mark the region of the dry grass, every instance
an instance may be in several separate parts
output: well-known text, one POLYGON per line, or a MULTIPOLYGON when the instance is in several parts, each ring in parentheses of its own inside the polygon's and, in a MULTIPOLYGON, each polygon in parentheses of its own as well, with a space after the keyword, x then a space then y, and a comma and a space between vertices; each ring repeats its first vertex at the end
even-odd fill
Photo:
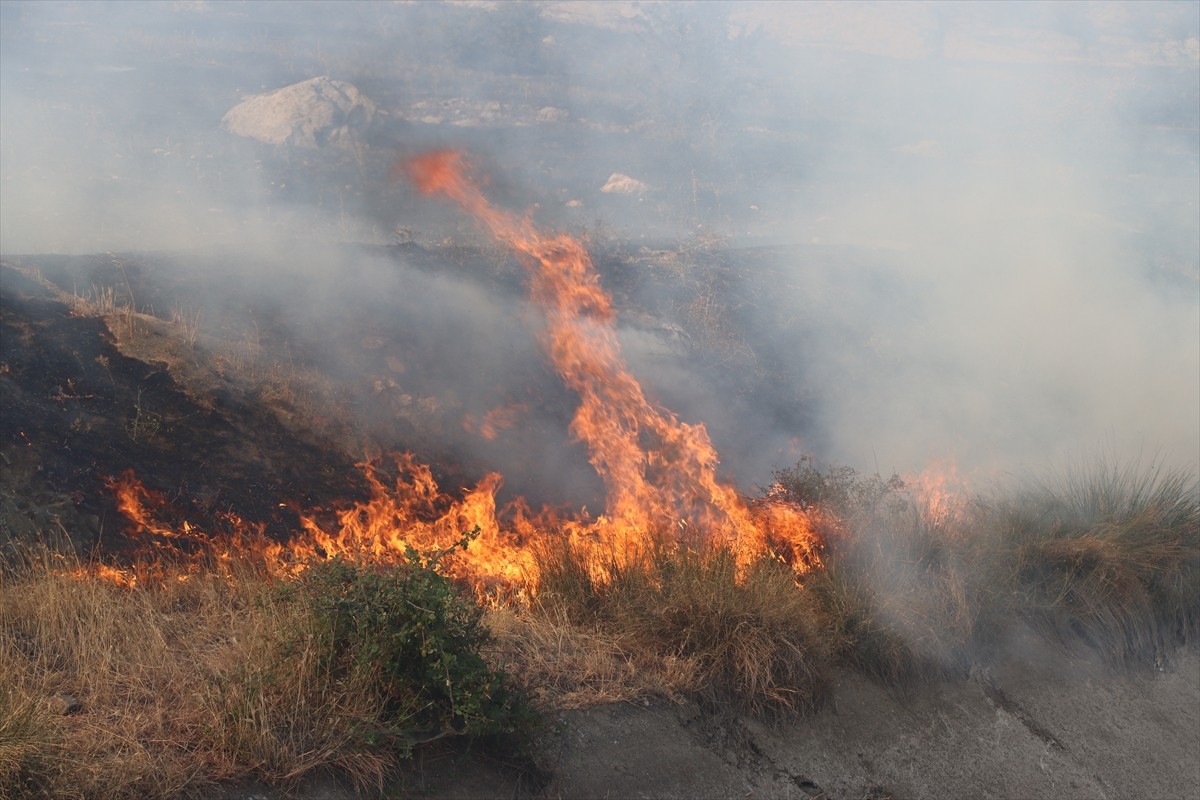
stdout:
POLYGON ((195 346, 198 338, 200 326, 203 316, 200 310, 189 310, 177 305, 171 311, 171 322, 176 326, 180 338, 189 348, 195 346))
POLYGON ((818 597, 838 661, 893 686, 906 687, 930 678, 964 674, 972 661, 974 645, 990 623, 991 605, 985 576, 979 572, 979 551, 971 530, 975 520, 968 510, 934 520, 927 512, 922 498, 899 492, 894 496, 874 501, 866 512, 860 509, 827 534, 826 569, 808 576, 805 583, 818 597))
POLYGON ((81 295, 75 294, 71 297, 72 305, 76 312, 80 314, 103 317, 115 313, 117 309, 116 294, 115 288, 111 286, 100 287, 94 284, 90 290, 81 295))
MULTIPOLYGON (((595 578, 580 552, 563 538, 550 541, 537 555, 542 584, 532 614, 560 627, 567 626, 616 650, 641 675, 658 673, 661 693, 696 697, 714 707, 733 707, 764 718, 781 717, 809 711, 823 703, 828 689, 824 667, 828 660, 827 641, 818 634, 818 610, 813 596, 796 582, 794 573, 780 562, 764 558, 740 574, 733 553, 721 548, 697 550, 657 543, 606 566, 607 579, 595 578)), ((650 690, 650 680, 638 677, 643 690, 650 690)))
POLYGON ((891 685, 905 686, 934 677, 965 674, 972 665, 989 660, 1011 626, 1024 619, 1055 642, 1071 648, 1088 647, 1114 666, 1162 662, 1176 646, 1200 639, 1200 490, 1194 477, 1135 465, 1118 468, 1103 463, 987 499, 965 498, 948 514, 930 514, 927 500, 895 481, 887 483, 837 467, 822 475, 804 463, 784 475, 796 502, 825 504, 826 569, 806 577, 805 584, 819 600, 837 660, 891 685))
POLYGON ((1007 578, 1019 595, 1016 611, 1051 637, 1069 646, 1088 645, 1113 664, 1158 663, 1177 645, 1200 639, 1200 486, 1194 476, 1132 465, 1122 467, 1102 462, 1088 469, 1069 472, 1063 478, 1040 481, 1014 497, 995 502, 992 519, 999 551, 1007 555, 1007 578))
POLYGON ((318 651, 292 633, 305 630, 302 608, 270 601, 269 583, 250 568, 160 570, 161 585, 132 590, 102 579, 77 576, 79 561, 48 551, 37 551, 5 571, 0 592, 0 696, 7 707, 0 728, 0 795, 88 798, 173 797, 199 793, 216 782, 254 777, 285 788, 313 771, 338 768, 362 787, 379 786, 398 761, 397 754, 369 746, 360 733, 378 719, 380 708, 369 688, 334 685, 323 678, 318 651), (65 694, 79 700, 80 712, 64 715, 54 698, 65 694))
POLYGON ((667 655, 639 652, 619 635, 602 629, 573 622, 562 609, 545 608, 539 614, 497 606, 488 610, 485 620, 496 636, 500 655, 525 680, 544 706, 559 709, 578 709, 611 702, 627 702, 653 696, 680 699, 698 683, 695 663, 667 655))

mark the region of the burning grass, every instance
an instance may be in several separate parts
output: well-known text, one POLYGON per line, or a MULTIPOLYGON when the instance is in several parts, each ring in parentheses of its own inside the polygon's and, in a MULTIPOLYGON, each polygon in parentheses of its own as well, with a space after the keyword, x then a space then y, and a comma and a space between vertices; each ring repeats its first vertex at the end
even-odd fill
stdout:
POLYGON ((616 641, 637 670, 664 674, 663 685, 673 694, 697 697, 715 708, 732 708, 770 718, 809 711, 825 700, 827 649, 817 625, 816 605, 809 592, 797 583, 795 570, 766 554, 740 569, 736 553, 714 545, 695 550, 658 541, 612 561, 600 580, 590 568, 588 556, 566 538, 554 539, 539 549, 536 558, 542 584, 531 614, 563 621, 616 641))
MULTIPOLYGON (((658 695, 778 719, 813 710, 828 697, 832 672, 855 668, 895 687, 960 676, 987 662, 1010 628, 1026 619, 1056 643, 1093 650, 1115 667, 1159 662, 1200 632, 1200 492, 1194 479, 1175 473, 1105 469, 987 499, 965 497, 949 506, 904 486, 840 469, 818 474, 808 462, 783 473, 770 502, 805 505, 824 544, 817 564, 798 570, 768 550, 748 562, 721 542, 692 547, 677 537, 657 536, 621 553, 589 547, 566 529, 549 530, 526 544, 529 561, 506 592, 470 592, 469 562, 441 552, 424 561, 410 553, 381 561, 364 548, 313 554, 281 571, 280 551, 251 546, 214 548, 210 539, 188 557, 157 546, 153 562, 126 568, 103 567, 48 549, 26 549, 7 560, 0 589, 0 780, 14 795, 167 797, 200 792, 218 782, 253 778, 286 786, 318 771, 339 770, 366 791, 380 787, 422 742, 463 735, 529 743, 537 728, 524 696, 546 711, 658 695), (427 632, 439 627, 446 632, 430 650, 427 632), (519 681, 496 670, 505 663, 519 681), (804 497, 816 491, 824 507, 804 497)), ((421 529, 396 527, 391 540, 420 539, 421 529)))

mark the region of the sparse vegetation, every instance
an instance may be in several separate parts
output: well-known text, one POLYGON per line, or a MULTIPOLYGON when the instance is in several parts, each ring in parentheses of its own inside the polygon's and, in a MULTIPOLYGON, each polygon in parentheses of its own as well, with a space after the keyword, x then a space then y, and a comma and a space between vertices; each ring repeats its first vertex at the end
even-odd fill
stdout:
POLYGON ((202 319, 202 312, 198 310, 188 310, 176 305, 171 314, 171 322, 178 327, 181 340, 189 347, 194 347, 198 337, 200 324, 202 319))
POLYGON ((138 443, 144 443, 150 441, 158 434, 162 427, 163 421, 160 415, 148 410, 143 404, 142 391, 139 390, 133 406, 133 412, 126 424, 126 431, 131 440, 138 443))

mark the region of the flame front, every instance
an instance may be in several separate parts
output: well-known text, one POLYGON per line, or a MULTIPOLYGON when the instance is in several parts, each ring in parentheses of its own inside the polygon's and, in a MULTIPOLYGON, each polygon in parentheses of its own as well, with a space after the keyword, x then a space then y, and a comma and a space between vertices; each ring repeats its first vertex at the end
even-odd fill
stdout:
MULTIPOLYGON (((440 150, 397 165, 423 193, 448 196, 518 254, 529 273, 531 299, 546 317, 541 341, 560 378, 580 399, 570 430, 583 443, 606 488, 605 513, 594 519, 582 512, 567 519, 548 509, 534 513, 521 499, 498 511, 495 499, 503 478, 493 472, 456 500, 440 491, 429 468, 407 454, 395 455, 397 478, 389 486, 375 463, 361 464, 372 498, 335 512, 336 524, 322 524, 328 513, 316 508, 301 516, 301 529, 286 545, 270 540, 263 531, 229 515, 229 531, 205 533, 186 523, 163 523, 166 499, 144 488, 130 473, 110 482, 121 511, 134 524, 135 533, 156 544, 185 541, 207 554, 228 561, 236 556, 258 558, 273 574, 293 575, 311 560, 339 556, 384 563, 401 561, 409 549, 449 551, 469 532, 479 531, 466 550, 458 550, 441 561, 446 572, 471 582, 480 593, 537 591, 538 577, 531 547, 551 536, 569 536, 576 548, 589 557, 595 577, 604 580, 606 565, 625 563, 653 542, 692 548, 710 543, 732 549, 742 567, 760 557, 776 557, 803 573, 819 564, 817 540, 807 514, 798 507, 767 498, 752 504, 717 476, 718 456, 703 424, 688 424, 649 399, 621 357, 612 302, 580 241, 566 235, 542 235, 529 220, 494 207, 468 175, 462 153, 440 150)), ((479 428, 484 437, 515 421, 523 406, 491 413, 479 428)), ((92 573, 130 586, 130 575, 92 573)))
MULTIPOLYGON (((786 540, 790 552, 813 555, 811 526, 801 511, 774 505, 768 514, 755 514, 735 489, 717 478, 718 456, 703 424, 686 424, 668 410, 650 401, 622 359, 615 329, 613 306, 585 249, 573 236, 541 234, 529 220, 494 207, 467 174, 465 156, 456 151, 436 151, 405 162, 400 168, 422 193, 445 195, 482 223, 494 236, 517 252, 530 274, 530 298, 547 317, 542 339, 550 360, 564 382, 580 399, 570 431, 587 446, 590 461, 604 482, 607 492, 605 515, 587 527, 618 556, 640 546, 650 536, 678 530, 688 539, 721 539, 734 548, 743 564, 767 551, 772 540, 786 540)), ((797 566, 809 563, 807 558, 793 562, 797 566)))

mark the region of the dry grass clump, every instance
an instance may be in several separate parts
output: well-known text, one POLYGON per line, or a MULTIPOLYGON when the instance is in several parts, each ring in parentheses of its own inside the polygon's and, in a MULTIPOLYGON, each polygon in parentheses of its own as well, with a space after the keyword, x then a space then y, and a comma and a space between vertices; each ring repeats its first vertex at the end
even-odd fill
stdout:
POLYGON ((971 660, 971 649, 989 620, 984 580, 978 571, 979 552, 971 530, 977 521, 976 507, 964 501, 934 514, 928 498, 909 488, 897 477, 864 476, 847 467, 833 466, 821 472, 811 460, 803 459, 795 468, 777 471, 776 498, 798 504, 809 511, 824 542, 823 568, 803 577, 804 585, 817 598, 824 634, 832 644, 834 660, 892 686, 907 687, 924 680, 965 672, 971 660))
POLYGON ((644 652, 632 647, 619 633, 572 621, 563 607, 542 607, 533 612, 498 606, 486 610, 485 621, 495 635, 499 653, 528 684, 543 706, 564 710, 584 708, 609 702, 628 702, 653 696, 677 700, 698 682, 695 663, 666 654, 644 652))
POLYGON ((740 573, 732 552, 716 547, 694 550, 657 541, 645 550, 605 565, 601 579, 567 538, 560 538, 540 549, 536 557, 541 576, 540 592, 532 613, 570 625, 611 643, 636 670, 659 672, 666 693, 692 696, 717 707, 731 707, 766 718, 795 714, 813 709, 824 701, 828 687, 824 669, 827 658, 826 641, 817 633, 817 606, 809 592, 797 585, 794 573, 783 563, 765 557, 740 573))
POLYGON ((1087 471, 1071 471, 1063 479, 1044 481, 995 504, 992 517, 998 548, 1006 555, 1009 578, 1019 595, 1016 611, 1053 639, 1069 645, 1086 644, 1113 664, 1160 662, 1173 647, 1200 639, 1200 485, 1185 473, 1101 463, 1087 471))
POLYGON ((870 511, 857 510, 828 533, 824 569, 806 578, 806 584, 819 600, 830 638, 837 644, 836 660, 890 685, 907 686, 932 678, 966 673, 973 658, 974 648, 992 623, 987 577, 980 573, 978 543, 972 539, 973 511, 966 508, 942 518, 931 517, 921 497, 897 490, 896 495, 874 503, 870 511))
POLYGON ((18 693, 13 686, 0 687, 0 787, 16 787, 16 793, 35 793, 40 777, 61 768, 63 754, 55 729, 54 698, 36 698, 18 693))

